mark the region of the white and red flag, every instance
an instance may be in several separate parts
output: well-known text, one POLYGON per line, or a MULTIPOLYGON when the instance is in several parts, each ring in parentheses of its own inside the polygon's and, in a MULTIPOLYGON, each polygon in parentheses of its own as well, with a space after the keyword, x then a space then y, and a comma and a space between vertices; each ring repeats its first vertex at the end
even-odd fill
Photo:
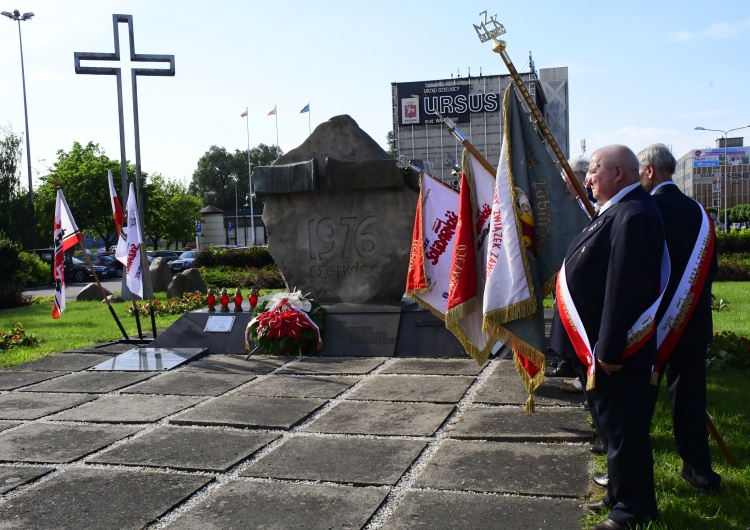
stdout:
POLYGON ((65 309, 65 278, 64 274, 65 258, 65 252, 83 240, 83 236, 79 230, 72 216, 60 186, 56 182, 56 199, 54 229, 54 268, 53 275, 55 283, 55 296, 52 313, 54 319, 59 318, 65 309))
POLYGON ((133 183, 130 182, 127 205, 127 231, 125 237, 121 237, 115 255, 116 259, 124 265, 126 277, 126 284, 132 293, 137 295, 143 299, 143 272, 141 254, 141 243, 142 243, 137 203, 133 183))
POLYGON ((243 118, 247 117, 248 115, 248 110, 246 107, 246 110, 242 112, 240 116, 243 118))
POLYGON ((446 327, 455 334, 470 356, 481 365, 487 361, 492 347, 496 341, 483 331, 483 317, 482 304, 485 284, 484 269, 488 253, 489 237, 495 181, 494 176, 465 149, 463 156, 463 168, 459 198, 458 220, 452 257, 446 313, 446 327))
POLYGON ((108 179, 109 189, 114 220, 115 225, 118 236, 121 236, 121 230, 124 220, 124 216, 113 181, 113 176, 111 170, 108 170, 108 179))
POLYGON ((444 320, 447 307, 454 240, 458 222, 459 193, 425 173, 420 176, 420 195, 418 199, 406 287, 406 295, 414 300, 422 307, 444 320))

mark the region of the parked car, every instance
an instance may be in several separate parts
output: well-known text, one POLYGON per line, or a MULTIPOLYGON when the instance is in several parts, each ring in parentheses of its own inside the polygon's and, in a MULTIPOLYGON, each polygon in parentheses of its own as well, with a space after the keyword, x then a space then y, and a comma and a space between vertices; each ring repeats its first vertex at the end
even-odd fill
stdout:
MULTIPOLYGON (((103 268, 103 272, 101 274, 97 269, 97 275, 101 278, 107 278, 116 276, 116 269, 114 265, 111 261, 106 260, 100 255, 91 253, 87 255, 92 264, 103 268)), ((75 254, 73 257, 79 260, 86 265, 87 263, 86 258, 81 254, 75 254)))
POLYGON ((149 263, 151 263, 155 258, 159 257, 163 259, 168 263, 179 258, 181 253, 176 251, 162 250, 156 250, 154 251, 146 251, 149 258, 149 263))
POLYGON ((123 273, 123 269, 124 267, 122 263, 115 258, 115 251, 109 251, 105 252, 101 252, 96 254, 106 260, 110 260, 115 270, 115 276, 122 277, 123 273))
MULTIPOLYGON (((65 262, 64 273, 66 281, 83 282, 94 278, 87 264, 78 259, 67 254, 65 257, 65 262)), ((50 265, 51 269, 51 276, 50 281, 53 281, 54 275, 54 248, 45 248, 43 249, 35 249, 30 251, 37 255, 41 260, 50 265)), ((103 277, 107 271, 105 266, 94 265, 94 269, 99 277, 103 277)))
POLYGON ((193 267, 193 264, 198 253, 194 251, 185 251, 176 259, 168 263, 171 270, 175 273, 181 272, 188 269, 193 267))

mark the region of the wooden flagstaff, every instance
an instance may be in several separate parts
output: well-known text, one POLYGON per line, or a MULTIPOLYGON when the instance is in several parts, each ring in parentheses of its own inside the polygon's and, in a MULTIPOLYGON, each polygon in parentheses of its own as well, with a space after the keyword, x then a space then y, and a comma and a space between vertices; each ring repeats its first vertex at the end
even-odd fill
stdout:
POLYGON ((79 245, 82 250, 83 254, 92 274, 93 277, 100 290, 103 299, 106 303, 112 315, 125 339, 130 340, 126 332, 109 301, 104 289, 99 280, 92 263, 87 253, 83 242, 79 241, 79 245))
POLYGON ((712 417, 708 411, 706 411, 706 420, 709 432, 716 442, 723 456, 730 467, 737 467, 737 464, 729 449, 719 431, 712 417))
POLYGON ((475 147, 474 147, 450 118, 443 117, 441 113, 437 110, 433 112, 440 118, 447 129, 475 158, 494 178, 497 174, 497 169, 490 164, 483 155, 480 154, 475 147))
POLYGON ((551 148, 565 174, 566 179, 571 182, 591 219, 597 214, 587 197, 585 191, 577 178, 551 132, 544 118, 532 98, 519 74, 505 50, 506 42, 494 38, 505 33, 504 27, 495 20, 496 15, 487 20, 486 12, 480 13, 485 15, 485 20, 478 26, 474 26, 481 41, 485 42, 491 38, 493 42, 493 51, 500 55, 506 66, 516 87, 521 94, 543 136, 551 148), (494 29, 488 31, 488 24, 494 24, 494 29), (485 33, 479 32, 481 28, 485 33))

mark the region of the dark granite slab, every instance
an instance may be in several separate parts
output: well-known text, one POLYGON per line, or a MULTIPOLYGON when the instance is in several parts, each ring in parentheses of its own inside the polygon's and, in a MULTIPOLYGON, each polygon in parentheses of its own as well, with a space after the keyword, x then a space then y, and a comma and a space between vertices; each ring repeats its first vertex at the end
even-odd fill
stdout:
POLYGON ((118 440, 137 432, 141 428, 132 426, 101 426, 65 424, 35 423, 26 425, 0 436, 0 461, 11 462, 60 463, 73 461, 102 448, 118 440))
POLYGON ((451 492, 433 491, 408 491, 381 528, 388 530, 424 529, 435 530, 480 529, 536 530, 547 529, 580 529, 583 516, 579 500, 541 498, 501 495, 481 495, 451 492))
POLYGON ((330 433, 386 435, 417 436, 432 436, 454 409, 453 405, 418 403, 356 402, 344 402, 339 404, 317 419, 304 429, 304 431, 330 433))
POLYGON ((486 365, 482 366, 478 365, 474 360, 469 359, 465 360, 461 359, 422 359, 404 358, 402 359, 397 359, 382 370, 380 374, 410 374, 433 375, 478 375, 486 365))
POLYGON ((86 372, 69 373, 69 375, 23 388, 21 392, 52 392, 75 393, 105 393, 122 388, 154 376, 154 372, 135 373, 127 372, 86 372))
POLYGON ((66 371, 54 372, 44 372, 40 371, 34 372, 24 372, 4 370, 0 372, 0 390, 5 391, 12 390, 64 375, 71 373, 66 371))
POLYGON ((313 357, 309 358, 304 358, 300 361, 289 365, 279 370, 278 374, 343 374, 360 375, 369 373, 383 363, 387 359, 382 357, 313 357))
POLYGON ((196 408, 169 420, 171 423, 179 425, 210 425, 240 427, 271 428, 288 429, 301 421, 325 404, 326 400, 316 399, 307 399, 232 395, 217 398, 204 405, 196 408))
POLYGON ((223 485, 183 516, 166 528, 173 529, 205 530, 209 528, 222 528, 320 530, 362 528, 387 495, 390 489, 372 487, 366 488, 311 484, 274 482, 257 482, 235 481, 223 485))
POLYGON ((448 440, 442 443, 434 456, 427 464, 423 472, 417 479, 416 486, 425 488, 565 497, 579 497, 585 495, 588 489, 588 469, 590 458, 588 447, 583 445, 567 445, 508 443, 448 440))
MULTIPOLYGON (((484 382, 482 387, 476 392, 474 403, 483 403, 505 405, 525 405, 528 394, 516 371, 512 360, 503 360, 498 363, 498 367, 484 382)), ((537 406, 581 406, 584 400, 583 394, 571 394, 564 392, 562 388, 566 381, 562 378, 546 378, 541 386, 534 393, 535 402, 537 406)))
POLYGON ((156 520, 212 480, 205 476, 157 472, 142 472, 126 470, 107 470, 85 468, 66 470, 38 487, 30 490, 0 505, 0 528, 79 530, 139 529, 156 520))
POLYGON ((254 375, 225 374, 182 372, 171 372, 136 385, 123 392, 128 393, 187 395, 218 396, 253 379, 254 375))
POLYGON ((562 442, 585 442, 594 439, 594 434, 589 423, 589 413, 582 409, 565 409, 549 407, 540 407, 535 414, 526 413, 523 408, 512 409, 491 407, 493 408, 470 408, 464 411, 460 419, 447 430, 447 435, 452 438, 505 441, 562 442))
POLYGON ((304 436, 297 436, 286 441, 274 451, 254 463, 240 474, 247 476, 322 481, 359 485, 392 485, 396 483, 425 447, 427 442, 412 440, 398 440, 304 436))
POLYGON ((72 410, 63 412, 50 418, 55 420, 112 423, 139 423, 152 422, 197 404, 206 399, 200 397, 156 396, 134 395, 117 395, 115 396, 104 396, 92 402, 72 410))
POLYGON ((10 371, 75 371, 89 368, 99 363, 112 358, 112 356, 108 355, 77 353, 67 353, 63 354, 54 354, 32 361, 3 369, 10 371))
POLYGON ((353 400, 406 401, 444 403, 456 403, 462 398, 469 387, 474 381, 474 377, 462 376, 449 377, 445 376, 419 376, 397 375, 381 376, 377 375, 366 380, 351 394, 346 397, 353 400))
POLYGON ((164 467, 180 470, 196 470, 224 472, 246 458, 259 449, 277 438, 278 434, 238 431, 223 429, 201 428, 165 427, 156 429, 104 453, 88 459, 88 463, 99 463, 140 466, 164 467))
POLYGON ((40 394, 24 393, 11 393, 0 395, 0 419, 21 420, 32 420, 73 407, 94 399, 95 396, 81 395, 40 394))
POLYGON ((243 355, 209 355, 182 368, 182 372, 197 372, 214 373, 237 374, 255 374, 260 375, 269 373, 295 358, 291 357, 269 356, 252 356, 248 359, 243 355))
MULTIPOLYGON (((114 342, 102 343, 86 347, 78 348, 77 349, 64 352, 65 353, 103 353, 115 355, 125 352, 138 346, 132 343, 121 343, 116 341, 114 342)), ((145 341, 141 345, 147 346, 149 342, 145 341)))
POLYGON ((22 485, 29 483, 42 477, 55 470, 53 467, 18 467, 20 466, 4 467, 0 467, 0 494, 4 494, 22 485))
POLYGON ((246 395, 289 397, 302 397, 325 398, 329 399, 337 396, 359 381, 358 377, 336 376, 271 376, 254 382, 239 390, 236 394, 246 395))

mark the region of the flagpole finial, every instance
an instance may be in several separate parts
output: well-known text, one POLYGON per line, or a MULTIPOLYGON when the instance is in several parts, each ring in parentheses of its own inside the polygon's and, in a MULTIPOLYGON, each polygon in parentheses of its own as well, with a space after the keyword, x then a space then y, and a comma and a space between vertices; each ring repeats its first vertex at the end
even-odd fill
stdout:
POLYGON ((502 40, 493 39, 493 51, 497 53, 500 53, 506 50, 506 42, 502 40))

